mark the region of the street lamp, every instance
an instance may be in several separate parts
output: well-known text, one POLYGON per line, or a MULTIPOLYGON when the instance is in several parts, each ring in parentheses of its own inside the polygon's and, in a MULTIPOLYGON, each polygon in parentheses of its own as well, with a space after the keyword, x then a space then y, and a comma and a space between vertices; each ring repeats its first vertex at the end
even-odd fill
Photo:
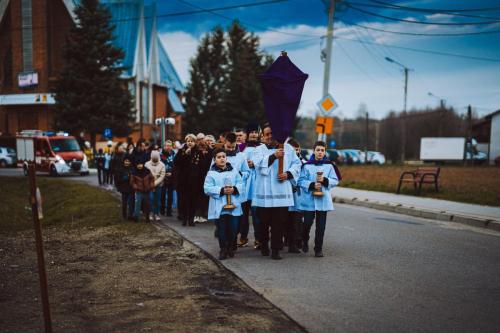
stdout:
POLYGON ((410 70, 409 68, 402 64, 388 57, 385 57, 385 60, 389 62, 393 63, 399 66, 403 69, 405 82, 404 87, 404 106, 402 120, 402 126, 401 135, 402 147, 401 160, 404 164, 405 159, 406 137, 406 121, 405 116, 406 118, 407 104, 407 96, 408 78, 408 74, 410 70))
POLYGON ((161 126, 161 147, 163 148, 165 143, 165 139, 168 135, 168 125, 175 125, 175 118, 169 117, 165 117, 167 118, 158 118, 154 121, 157 126, 161 126))
POLYGON ((430 96, 436 98, 440 100, 440 105, 441 109, 444 109, 445 107, 445 99, 442 98, 436 95, 431 92, 428 92, 428 96, 430 96))

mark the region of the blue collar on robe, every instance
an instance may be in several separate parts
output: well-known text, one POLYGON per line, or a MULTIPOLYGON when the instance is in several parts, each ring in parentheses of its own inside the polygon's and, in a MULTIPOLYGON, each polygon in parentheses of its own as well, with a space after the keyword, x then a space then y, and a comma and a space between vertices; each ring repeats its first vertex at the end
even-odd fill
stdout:
POLYGON ((316 160, 315 155, 313 154, 311 154, 310 159, 305 163, 308 164, 320 165, 327 164, 332 164, 332 162, 325 156, 324 158, 320 160, 316 160))
POLYGON ((232 171, 233 169, 232 165, 228 162, 227 161, 226 166, 224 169, 222 169, 215 164, 211 167, 211 171, 221 172, 232 171))

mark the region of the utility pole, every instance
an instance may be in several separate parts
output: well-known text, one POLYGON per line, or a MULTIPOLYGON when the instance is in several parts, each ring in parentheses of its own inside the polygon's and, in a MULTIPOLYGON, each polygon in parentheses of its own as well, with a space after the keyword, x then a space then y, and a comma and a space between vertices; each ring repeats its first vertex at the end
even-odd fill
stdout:
POLYGON ((403 113, 401 119, 402 119, 401 132, 401 162, 404 163, 405 159, 406 151, 405 153, 406 147, 406 122, 407 102, 408 80, 408 76, 410 69, 404 65, 388 57, 385 57, 386 61, 399 65, 403 70, 404 74, 404 82, 405 80, 404 89, 404 106, 403 113))
POLYGON ((366 112, 365 133, 365 165, 367 162, 368 154, 369 136, 369 114, 370 113, 366 112))
MULTIPOLYGON (((328 24, 326 36, 326 51, 324 73, 323 92, 322 96, 323 98, 328 95, 329 91, 329 81, 330 75, 331 59, 333 40, 333 24, 335 8, 335 0, 322 0, 328 7, 328 24)), ((326 142, 326 134, 318 134, 318 140, 322 140, 326 142)))
POLYGON ((468 116, 468 129, 467 142, 466 144, 469 151, 468 152, 470 155, 470 162, 468 162, 468 164, 472 164, 473 160, 472 138, 472 110, 471 105, 468 105, 467 118, 468 116))

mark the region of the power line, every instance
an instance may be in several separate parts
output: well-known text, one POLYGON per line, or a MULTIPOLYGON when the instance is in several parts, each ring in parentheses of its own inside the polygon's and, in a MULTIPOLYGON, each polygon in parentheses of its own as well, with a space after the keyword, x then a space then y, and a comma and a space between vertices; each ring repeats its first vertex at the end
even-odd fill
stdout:
MULTIPOLYGON (((275 29, 272 29, 268 27, 265 27, 247 22, 241 20, 237 20, 240 22, 248 26, 252 26, 259 29, 271 31, 283 34, 292 36, 307 37, 321 37, 322 35, 300 34, 286 32, 275 29)), ((215 12, 211 9, 207 9, 193 4, 187 1, 183 0, 176 0, 179 2, 189 6, 212 14, 230 21, 234 21, 235 19, 215 12)))
POLYGON ((439 9, 421 8, 413 7, 398 5, 391 3, 386 2, 377 0, 369 0, 372 2, 389 6, 394 7, 409 9, 423 11, 440 13, 441 12, 469 12, 490 11, 500 11, 500 7, 479 8, 471 9, 439 9))
POLYGON ((337 40, 337 43, 336 43, 339 47, 340 49, 356 68, 369 79, 377 84, 382 84, 377 80, 375 79, 364 70, 349 54, 341 44, 337 40))
MULTIPOLYGON (((444 52, 412 48, 395 45, 386 44, 382 43, 372 42, 365 41, 365 43, 383 45, 387 47, 392 48, 401 49, 415 52, 432 54, 446 56, 450 56, 468 59, 484 61, 495 62, 500 62, 500 59, 480 57, 464 55, 444 52)), ((353 41, 354 42, 359 42, 358 40, 345 37, 341 37, 337 36, 335 38, 353 41)))
MULTIPOLYGON (((208 9, 201 9, 160 14, 153 16, 145 16, 131 17, 119 19, 113 19, 109 20, 109 24, 116 23, 133 21, 137 21, 141 19, 147 20, 155 18, 162 18, 182 16, 192 15, 209 12, 221 11, 242 8, 254 7, 259 6, 273 4, 283 2, 287 2, 290 0, 268 0, 258 2, 246 3, 228 6, 212 8, 207 10, 208 9)), ((50 25, 42 25, 32 26, 31 29, 36 30, 34 29, 58 28, 68 28, 74 25, 50 25)), ((23 28, 10 28, 9 31, 16 31, 23 30, 23 28)), ((104 7, 108 9, 110 8, 104 7)))
POLYGON ((461 17, 465 17, 485 19, 499 20, 500 18, 480 15, 476 15, 466 14, 448 11, 438 11, 426 9, 419 9, 412 7, 397 6, 397 5, 387 3, 387 5, 381 3, 383 2, 375 2, 380 4, 361 3, 359 2, 348 1, 349 4, 358 5, 364 7, 369 7, 382 9, 395 10, 414 12, 422 13, 435 14, 441 14, 450 16, 461 17))
POLYGON ((380 32, 396 34, 402 35, 419 36, 434 36, 438 37, 451 36, 463 36, 478 35, 493 34, 500 33, 500 30, 495 30, 476 32, 454 33, 419 33, 405 32, 388 30, 377 28, 371 27, 353 22, 342 18, 341 21, 367 30, 371 30, 380 32))
POLYGON ((479 25, 486 24, 500 23, 500 20, 489 21, 473 22, 436 22, 422 21, 402 19, 375 13, 353 6, 348 3, 344 4, 349 8, 353 9, 360 12, 373 16, 383 18, 389 20, 408 23, 418 24, 431 25, 454 26, 479 25))

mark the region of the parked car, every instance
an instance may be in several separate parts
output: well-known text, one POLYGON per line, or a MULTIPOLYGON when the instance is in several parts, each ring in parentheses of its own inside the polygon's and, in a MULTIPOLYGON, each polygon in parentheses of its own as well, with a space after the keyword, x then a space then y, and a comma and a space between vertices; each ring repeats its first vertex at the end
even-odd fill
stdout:
POLYGON ((367 163, 372 164, 380 165, 385 164, 386 160, 384 155, 382 153, 373 151, 368 151, 367 154, 367 163))
POLYGON ((364 164, 365 162, 365 154, 361 150, 353 149, 343 149, 342 151, 346 156, 346 160, 347 164, 364 164))
POLYGON ((345 155, 342 151, 334 149, 328 149, 327 151, 327 155, 329 159, 337 164, 343 164, 345 159, 345 155))
POLYGON ((313 154, 313 150, 311 149, 302 149, 301 151, 301 155, 304 159, 309 160, 310 156, 313 154))
POLYGON ((17 163, 17 157, 16 152, 13 148, 5 147, 0 147, 0 168, 4 168, 10 166, 15 166, 17 163))

